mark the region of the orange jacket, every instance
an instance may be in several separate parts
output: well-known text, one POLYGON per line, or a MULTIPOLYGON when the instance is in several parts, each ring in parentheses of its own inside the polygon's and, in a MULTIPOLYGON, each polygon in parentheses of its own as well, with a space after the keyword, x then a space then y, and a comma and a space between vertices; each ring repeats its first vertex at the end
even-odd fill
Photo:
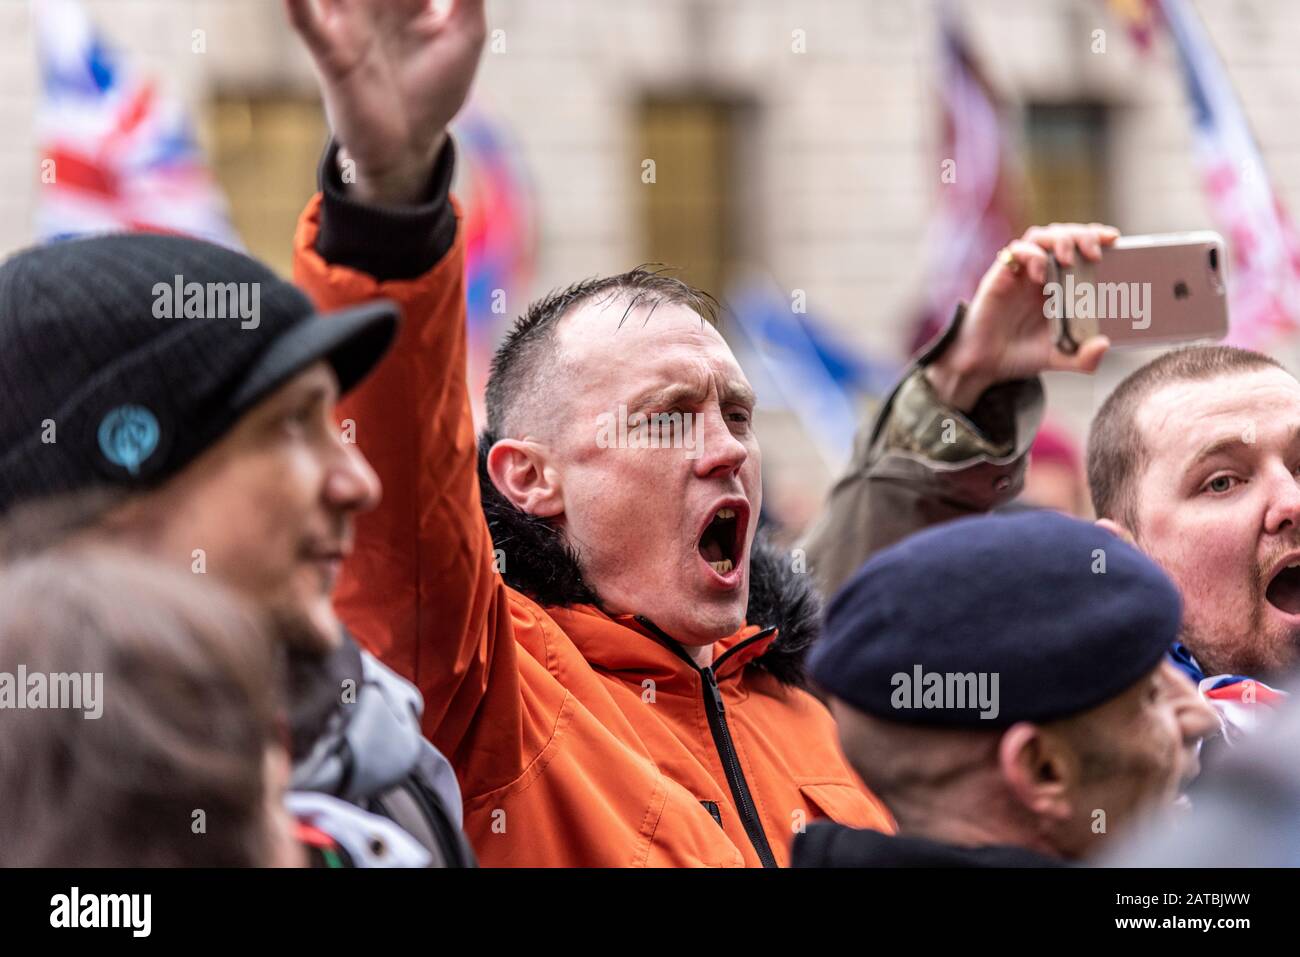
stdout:
POLYGON ((383 296, 400 301, 406 318, 394 349, 372 376, 341 403, 339 416, 354 421, 357 443, 385 483, 381 508, 358 519, 356 544, 336 591, 336 606, 358 641, 418 686, 426 701, 422 727, 430 740, 452 760, 465 797, 465 830, 483 864, 540 866, 743 866, 763 863, 733 796, 724 757, 733 751, 752 798, 751 822, 756 817, 775 862, 786 865, 793 833, 822 816, 849 825, 891 830, 890 818, 840 754, 833 718, 818 700, 746 665, 775 637, 749 625, 715 647, 716 687, 724 709, 719 713, 703 673, 659 642, 632 618, 611 618, 591 606, 543 608, 505 584, 494 570, 494 546, 480 506, 474 429, 465 378, 467 342, 463 236, 431 271, 415 280, 384 282, 323 260, 315 250, 320 196, 302 216, 295 242, 295 279, 326 309, 383 296))

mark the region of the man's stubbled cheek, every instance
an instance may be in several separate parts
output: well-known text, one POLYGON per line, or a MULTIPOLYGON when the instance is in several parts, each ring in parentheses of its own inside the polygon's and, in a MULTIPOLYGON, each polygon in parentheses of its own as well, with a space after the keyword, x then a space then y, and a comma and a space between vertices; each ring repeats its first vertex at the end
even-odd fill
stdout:
POLYGON ((1194 500, 1169 504, 1144 516, 1137 540, 1138 546, 1163 566, 1183 592, 1186 601, 1194 600, 1194 593, 1213 592, 1221 597, 1242 596, 1249 591, 1255 575, 1257 535, 1254 519, 1245 514, 1246 508, 1232 509, 1221 506, 1207 510, 1194 500))
POLYGON ((1227 521, 1225 516, 1216 516, 1215 521, 1173 522, 1170 516, 1153 516, 1138 537, 1138 545, 1171 575, 1183 595, 1186 631, 1204 636, 1215 643, 1224 642, 1235 644, 1240 632, 1247 631, 1259 620, 1258 597, 1255 593, 1256 563, 1254 540, 1237 521, 1227 521))

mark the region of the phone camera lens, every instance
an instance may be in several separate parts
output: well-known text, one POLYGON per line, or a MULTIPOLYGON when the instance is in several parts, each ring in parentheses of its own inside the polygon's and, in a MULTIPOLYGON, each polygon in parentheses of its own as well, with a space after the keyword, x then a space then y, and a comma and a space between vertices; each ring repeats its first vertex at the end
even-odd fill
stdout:
POLYGON ((1209 265, 1212 271, 1218 271, 1218 251, 1216 247, 1211 247, 1208 252, 1209 260, 1209 265))

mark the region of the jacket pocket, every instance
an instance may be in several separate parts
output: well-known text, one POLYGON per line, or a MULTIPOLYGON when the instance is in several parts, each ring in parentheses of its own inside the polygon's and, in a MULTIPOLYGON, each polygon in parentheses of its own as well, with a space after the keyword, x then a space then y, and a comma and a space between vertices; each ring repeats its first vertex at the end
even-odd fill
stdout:
POLYGON ((828 819, 849 827, 866 828, 892 833, 895 829, 892 818, 882 804, 867 795, 858 787, 849 783, 818 781, 798 784, 802 796, 813 812, 813 819, 828 819))

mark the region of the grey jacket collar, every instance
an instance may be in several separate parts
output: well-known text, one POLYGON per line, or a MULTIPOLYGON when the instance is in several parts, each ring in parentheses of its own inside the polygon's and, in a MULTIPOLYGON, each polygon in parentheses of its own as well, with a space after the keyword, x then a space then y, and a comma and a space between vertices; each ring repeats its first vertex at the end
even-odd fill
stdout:
POLYGON ((408 775, 416 774, 435 791, 456 827, 462 827, 462 801, 455 774, 448 760, 422 736, 419 722, 424 705, 417 688, 357 646, 345 632, 343 645, 322 665, 320 681, 326 685, 332 704, 321 724, 307 720, 307 726, 316 725, 317 731, 296 751, 291 786, 295 790, 324 792, 360 805, 397 785, 408 775))

